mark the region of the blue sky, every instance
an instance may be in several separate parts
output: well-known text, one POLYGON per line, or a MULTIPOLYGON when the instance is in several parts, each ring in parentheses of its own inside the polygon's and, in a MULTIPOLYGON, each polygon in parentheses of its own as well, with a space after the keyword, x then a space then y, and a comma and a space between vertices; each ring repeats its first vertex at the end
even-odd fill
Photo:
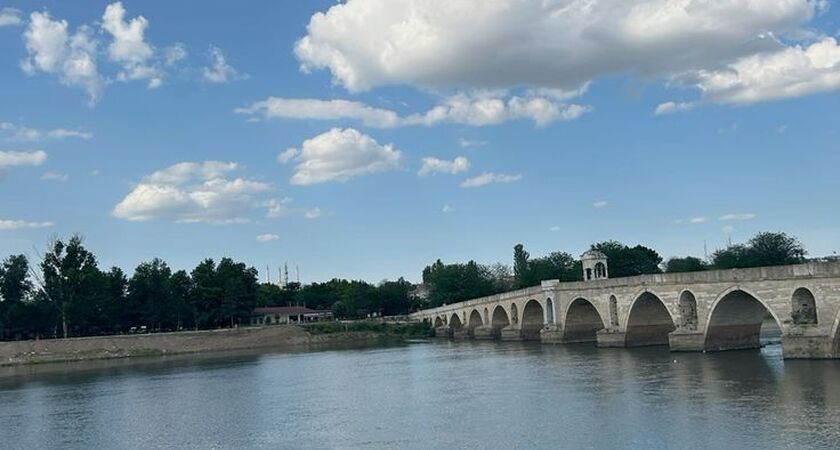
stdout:
POLYGON ((326 1, 202 2, 0 2, 0 253, 37 255, 50 237, 82 233, 104 266, 117 265, 130 270, 141 261, 160 256, 176 268, 192 268, 201 258, 231 256, 258 267, 299 264, 304 282, 340 277, 377 280, 402 276, 417 281, 424 266, 438 258, 448 261, 510 262, 513 245, 521 241, 534 256, 561 249, 577 255, 594 242, 610 239, 653 246, 664 256, 699 255, 762 230, 787 231, 799 237, 815 257, 839 251, 840 131, 840 17, 833 2, 796 0, 730 1, 712 5, 690 0, 629 1, 617 8, 597 1, 586 11, 575 1, 528 2, 511 0, 464 2, 353 0, 342 3, 326 1))

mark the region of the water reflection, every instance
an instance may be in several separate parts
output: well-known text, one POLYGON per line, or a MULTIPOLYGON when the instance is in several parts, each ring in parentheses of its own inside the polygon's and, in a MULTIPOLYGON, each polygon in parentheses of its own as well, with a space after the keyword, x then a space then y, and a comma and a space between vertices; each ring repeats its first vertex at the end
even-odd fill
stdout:
POLYGON ((275 354, 238 353, 219 356, 194 356, 127 362, 90 363, 83 371, 54 368, 31 375, 0 378, 0 442, 13 444, 9 448, 415 448, 758 448, 836 448, 840 435, 840 361, 782 361, 778 344, 759 350, 702 354, 669 352, 665 347, 630 349, 598 349, 586 344, 558 346, 489 342, 434 342, 406 346, 275 354))

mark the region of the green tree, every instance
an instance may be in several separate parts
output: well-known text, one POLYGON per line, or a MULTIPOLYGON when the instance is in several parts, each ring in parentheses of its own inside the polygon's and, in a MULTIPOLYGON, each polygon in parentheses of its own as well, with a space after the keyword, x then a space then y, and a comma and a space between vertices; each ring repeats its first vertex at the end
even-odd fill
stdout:
POLYGON ((151 261, 138 264, 128 284, 128 299, 132 314, 132 324, 141 326, 145 325, 154 330, 171 329, 174 323, 175 313, 171 296, 170 279, 172 275, 171 271, 167 264, 157 257, 151 261))
POLYGON ((592 249, 604 253, 608 259, 610 277, 615 278, 648 274, 661 273, 660 265, 664 259, 654 250, 644 246, 638 245, 634 247, 630 247, 619 242, 615 241, 606 241, 591 245, 592 249))
POLYGON ((43 290, 48 300, 56 309, 61 323, 62 335, 66 338, 69 334, 71 324, 76 324, 77 328, 83 329, 86 319, 89 317, 95 283, 100 274, 94 255, 83 246, 82 238, 78 235, 74 235, 65 243, 57 238, 51 245, 40 264, 43 275, 43 290))
POLYGON ((169 284, 170 288, 170 292, 169 296, 172 303, 172 309, 175 314, 175 329, 180 330, 184 326, 189 327, 193 326, 194 313, 192 310, 192 305, 190 301, 192 288, 192 281, 188 273, 182 269, 172 274, 169 284))
POLYGON ((712 265, 718 269, 743 268, 795 264, 805 261, 806 250, 796 238, 783 233, 762 232, 757 234, 745 244, 738 244, 716 251, 712 256, 712 265))
POLYGON ((7 338, 12 331, 19 328, 24 314, 25 303, 30 297, 33 286, 29 278, 29 264, 25 255, 13 255, 5 259, 0 266, 0 338, 7 338))
POLYGON ((216 271, 215 262, 211 259, 205 259, 196 266, 191 273, 191 277, 193 282, 193 288, 190 297, 191 308, 194 314, 194 323, 197 328, 203 328, 218 327, 221 323, 221 317, 220 313, 222 293, 222 289, 219 281, 216 276, 216 271))
POLYGON ((666 263, 666 272, 670 273, 703 271, 708 269, 708 265, 702 260, 696 257, 689 256, 687 257, 677 257, 669 259, 666 263))
POLYGON ((521 243, 514 246, 513 271, 514 271, 515 287, 520 288, 530 286, 531 281, 529 266, 529 262, 530 254, 524 250, 524 247, 521 243))

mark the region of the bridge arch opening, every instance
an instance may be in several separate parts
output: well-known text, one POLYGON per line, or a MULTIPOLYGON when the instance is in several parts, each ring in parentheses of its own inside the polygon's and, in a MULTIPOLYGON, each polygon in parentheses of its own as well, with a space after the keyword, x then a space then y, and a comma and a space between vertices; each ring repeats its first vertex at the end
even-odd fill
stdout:
POLYGON ((457 313, 453 313, 451 317, 449 323, 450 327, 453 329, 460 329, 462 326, 462 322, 457 313))
POLYGON ((544 325, 544 310, 539 301, 532 299, 527 302, 524 307, 522 313, 521 335, 524 340, 540 340, 540 332, 544 325))
POLYGON ((710 351, 733 350, 759 348, 763 342, 780 341, 781 333, 778 320, 762 301, 748 292, 737 289, 725 294, 714 304, 706 327, 705 340, 705 349, 710 351))
POLYGON ((627 322, 625 340, 625 346, 630 347, 664 345, 669 343, 668 334, 676 329, 673 320, 664 303, 654 293, 644 292, 632 303, 627 322))
POLYGON ((793 293, 791 301, 791 316, 794 324, 799 325, 817 325, 818 321, 815 297, 809 289, 805 288, 798 288, 793 293))
POLYGON ((617 303, 617 299, 615 295, 611 295, 609 299, 610 328, 614 329, 618 329, 619 325, 618 308, 617 303))
POLYGON ((596 332, 604 328, 604 323, 597 309, 589 300, 582 298, 577 298, 569 305, 566 315, 564 330, 564 342, 571 343, 596 342, 596 332))
POLYGON ((690 291, 686 290, 680 294, 679 300, 680 322, 680 328, 688 330, 696 330, 698 322, 697 307, 696 297, 690 291))
POLYGON ((434 327, 436 328, 441 327, 444 325, 443 320, 438 316, 439 317, 435 317, 434 323, 434 327))
POLYGON ((484 325, 482 320, 481 315, 477 309, 473 309, 471 313, 469 319, 468 326, 470 330, 474 330, 475 328, 484 325))
POLYGON ((491 323, 491 327, 496 330, 504 328, 510 325, 510 321, 508 315, 503 306, 499 305, 494 308, 491 323))

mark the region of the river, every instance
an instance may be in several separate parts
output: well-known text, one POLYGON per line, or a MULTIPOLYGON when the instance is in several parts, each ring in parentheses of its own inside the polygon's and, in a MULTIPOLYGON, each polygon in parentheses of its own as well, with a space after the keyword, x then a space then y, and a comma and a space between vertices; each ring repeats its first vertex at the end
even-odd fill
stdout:
POLYGON ((286 353, 244 353, 81 363, 9 369, 0 374, 0 449, 60 449, 175 448, 216 449, 263 448, 369 448, 373 449, 430 448, 711 449, 840 448, 840 361, 782 361, 780 345, 770 345, 761 350, 708 354, 670 353, 667 348, 597 349, 590 345, 553 346, 521 343, 434 341, 395 346, 286 353))

